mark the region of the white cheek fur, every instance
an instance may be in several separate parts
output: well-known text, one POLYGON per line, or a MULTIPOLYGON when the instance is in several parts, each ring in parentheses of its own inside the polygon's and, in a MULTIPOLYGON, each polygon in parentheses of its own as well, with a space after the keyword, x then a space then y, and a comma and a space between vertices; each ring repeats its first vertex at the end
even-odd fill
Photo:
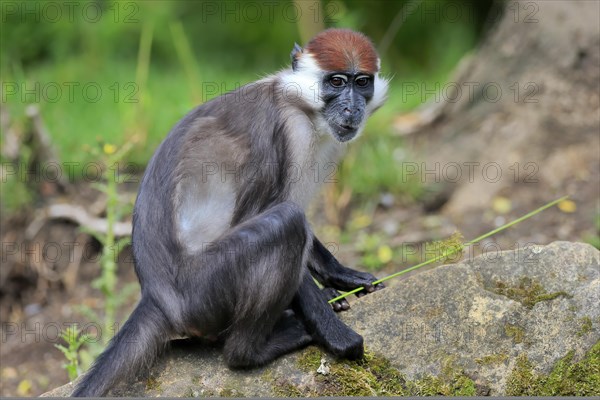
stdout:
POLYGON ((324 103, 321 98, 320 91, 320 85, 323 75, 323 73, 312 56, 309 54, 303 54, 298 62, 296 71, 290 72, 283 75, 282 80, 282 88, 288 96, 297 96, 301 101, 314 110, 318 110, 324 107, 324 103))
POLYGON ((377 72, 374 77, 374 92, 373 96, 367 105, 367 111, 368 115, 370 115, 384 104, 387 98, 387 94, 388 86, 389 81, 386 78, 380 77, 377 72))

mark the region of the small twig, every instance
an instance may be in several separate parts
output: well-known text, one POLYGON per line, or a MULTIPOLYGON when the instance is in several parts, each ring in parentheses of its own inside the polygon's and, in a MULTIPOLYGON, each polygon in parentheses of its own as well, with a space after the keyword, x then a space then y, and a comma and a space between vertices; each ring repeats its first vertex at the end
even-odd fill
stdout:
MULTIPOLYGON (((47 221, 51 219, 64 219, 72 221, 92 231, 107 234, 108 222, 106 219, 94 217, 87 212, 83 207, 70 204, 53 204, 38 212, 33 222, 28 227, 26 231, 26 237, 29 239, 33 238, 47 221)), ((132 227, 131 222, 115 222, 113 229, 116 237, 122 237, 131 235, 132 227)))

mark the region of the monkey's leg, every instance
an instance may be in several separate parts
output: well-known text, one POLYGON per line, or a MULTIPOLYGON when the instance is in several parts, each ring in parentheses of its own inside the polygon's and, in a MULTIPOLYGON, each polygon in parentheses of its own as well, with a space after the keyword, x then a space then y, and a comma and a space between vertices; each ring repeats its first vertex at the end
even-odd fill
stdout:
MULTIPOLYGON (((309 264, 309 268, 317 280, 325 286, 324 292, 328 297, 327 301, 340 295, 335 289, 345 291, 349 291, 361 286, 366 288, 356 294, 360 296, 382 289, 386 286, 382 284, 373 285, 372 282, 376 281, 376 277, 369 273, 357 271, 342 265, 327 249, 316 237, 314 237, 309 264)), ((348 309, 349 305, 346 300, 342 300, 333 304, 334 310, 339 311, 348 309)))
POLYGON ((352 359, 357 359, 362 357, 364 352, 363 342, 363 338, 337 318, 336 314, 327 302, 327 298, 324 292, 318 288, 307 268, 304 275, 303 280, 292 304, 293 308, 302 319, 314 339, 332 353, 337 356, 352 359))
POLYGON ((204 301, 211 303, 211 309, 224 310, 228 320, 224 350, 225 361, 232 367, 252 367, 267 363, 277 357, 306 345, 312 340, 300 320, 292 314, 283 312, 288 308, 300 284, 303 271, 307 271, 306 266, 311 234, 303 212, 296 204, 286 202, 277 205, 237 226, 218 241, 217 246, 204 252, 202 263, 213 271, 207 282, 198 282, 193 293, 198 294, 199 288, 206 289, 213 295, 204 301), (215 285, 220 288, 215 292, 215 285))

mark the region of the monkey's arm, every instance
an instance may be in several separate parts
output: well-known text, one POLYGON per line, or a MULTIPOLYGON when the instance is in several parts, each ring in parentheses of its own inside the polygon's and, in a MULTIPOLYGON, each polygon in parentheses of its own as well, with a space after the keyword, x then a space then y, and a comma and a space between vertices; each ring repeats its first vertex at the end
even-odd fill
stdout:
MULTIPOLYGON (((349 291, 361 286, 365 289, 357 293, 358 297, 386 287, 382 284, 373 285, 372 283, 378 279, 370 273, 357 271, 346 267, 339 262, 315 236, 308 265, 314 278, 326 287, 324 290, 328 299, 336 297, 340 294, 336 290, 349 291)), ((349 306, 348 302, 344 299, 332 304, 335 311, 347 310, 349 306)))

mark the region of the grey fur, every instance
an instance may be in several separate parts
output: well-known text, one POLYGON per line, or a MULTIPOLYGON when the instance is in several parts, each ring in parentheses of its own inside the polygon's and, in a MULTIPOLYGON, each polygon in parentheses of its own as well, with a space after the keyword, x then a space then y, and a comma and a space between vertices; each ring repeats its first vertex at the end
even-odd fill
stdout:
MULTIPOLYGON (((177 124, 158 148, 147 167, 135 205, 132 236, 135 267, 142 289, 142 299, 127 322, 76 388, 73 396, 102 396, 120 379, 128 379, 152 362, 171 337, 178 335, 215 337, 223 342, 225 359, 229 367, 257 367, 313 341, 340 357, 359 358, 363 353, 363 339, 339 320, 327 300, 339 289, 347 290, 362 285, 369 291, 381 288, 372 286, 375 277, 343 267, 313 235, 303 211, 323 179, 314 179, 314 164, 335 162, 344 146, 327 124, 347 120, 347 116, 333 115, 353 106, 350 122, 360 124, 366 119, 365 105, 370 99, 356 90, 342 91, 343 95, 328 93, 322 110, 286 95, 283 82, 290 82, 290 75, 298 72, 287 70, 214 99, 194 109, 177 124), (310 273, 327 287, 326 291, 318 290, 310 273)), ((335 310, 346 308, 347 302, 340 302, 335 310)))

